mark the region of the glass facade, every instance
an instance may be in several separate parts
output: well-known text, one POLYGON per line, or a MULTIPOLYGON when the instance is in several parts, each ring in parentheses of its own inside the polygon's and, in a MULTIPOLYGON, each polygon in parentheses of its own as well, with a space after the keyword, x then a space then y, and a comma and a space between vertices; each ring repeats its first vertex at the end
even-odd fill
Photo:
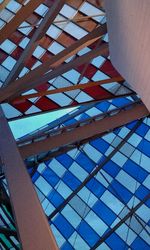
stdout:
MULTIPOLYGON (((82 142, 77 140, 75 144, 62 147, 25 159, 25 163, 42 206, 57 242, 59 249, 64 250, 84 250, 88 249, 109 250, 150 250, 150 244, 150 159, 150 117, 144 117, 120 127, 95 136, 82 142)), ((132 90, 125 80, 113 81, 114 77, 120 77, 119 73, 115 70, 110 61, 109 53, 107 51, 78 66, 72 68, 54 78, 40 84, 35 88, 24 92, 22 96, 46 91, 104 80, 110 80, 110 82, 100 84, 96 86, 50 94, 40 96, 32 98, 28 97, 20 101, 16 99, 2 103, 3 110, 8 121, 37 113, 46 112, 62 108, 76 106, 75 110, 37 130, 17 140, 18 147, 25 141, 32 143, 34 139, 57 133, 61 129, 68 129, 76 124, 83 126, 93 119, 104 119, 108 116, 114 116, 122 110, 128 110, 136 103, 141 104, 139 96, 132 90)), ((47 62, 93 30, 107 21, 100 1, 92 0, 81 1, 67 0, 63 7, 38 44, 30 57, 25 60, 24 66, 16 79, 22 77, 47 62)), ((5 88, 7 78, 14 68, 17 62, 46 14, 52 7, 55 1, 46 0, 38 6, 0 46, 0 85, 5 88)), ((0 192, 0 249, 20 249, 14 220, 9 202, 4 202, 3 192, 0 192)), ((11 0, 0 13, 0 26, 2 30, 30 1, 19 1, 11 0)), ((72 56, 67 58, 62 65, 65 65, 93 50, 98 48, 103 44, 108 44, 108 34, 106 33, 100 39, 78 51, 72 56)), ((10 199, 6 181, 1 168, 0 182, 5 192, 5 198, 10 199)), ((49 67, 47 74, 59 66, 49 67)))

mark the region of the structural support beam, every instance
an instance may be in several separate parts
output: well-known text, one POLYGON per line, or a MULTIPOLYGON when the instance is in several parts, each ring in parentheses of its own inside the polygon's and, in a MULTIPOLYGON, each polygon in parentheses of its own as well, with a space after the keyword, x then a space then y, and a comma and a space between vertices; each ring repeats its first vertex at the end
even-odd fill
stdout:
POLYGON ((15 17, 2 28, 0 38, 0 44, 6 40, 18 27, 26 18, 30 16, 33 12, 40 4, 44 2, 44 0, 31 0, 16 13, 15 17))
POLYGON ((0 138, 0 154, 1 160, 3 164, 3 169, 5 174, 9 189, 12 207, 13 209, 19 236, 22 247, 23 250, 28 250, 26 249, 35 250, 47 249, 46 250, 58 249, 56 243, 49 226, 35 191, 32 184, 31 180, 27 172, 21 157, 16 146, 16 144, 5 117, 1 108, 0 109, 0 132, 2 136, 0 138))
POLYGON ((0 5, 0 11, 4 9, 6 6, 11 0, 4 0, 0 5))
POLYGON ((107 157, 103 162, 92 171, 87 177, 65 200, 54 210, 48 218, 50 220, 59 212, 64 208, 75 195, 84 187, 103 167, 106 163, 110 161, 110 160, 116 153, 116 152, 120 150, 120 149, 132 135, 141 124, 142 122, 142 120, 141 120, 137 122, 133 128, 118 145, 107 157))
POLYGON ((107 23, 109 39, 110 58, 114 66, 117 70, 139 95, 143 102, 147 107, 150 111, 150 86, 149 82, 150 76, 150 56, 150 45, 149 47, 150 35, 149 29, 150 23, 150 1, 146 0, 105 0, 105 7, 107 18, 107 23))
POLYGON ((99 241, 91 248, 91 250, 95 250, 96 249, 112 235, 122 224, 126 222, 126 220, 130 218, 144 203, 150 199, 150 193, 144 197, 144 199, 139 202, 136 206, 132 208, 128 214, 123 218, 111 229, 107 232, 106 233, 103 237, 101 237, 99 241))
POLYGON ((15 80, 20 73, 23 68, 26 61, 32 54, 32 53, 38 44, 38 42, 45 34, 47 30, 52 23, 55 18, 63 6, 65 2, 65 0, 56 0, 41 22, 39 26, 34 33, 28 44, 23 52, 15 65, 9 75, 5 82, 5 86, 6 85, 15 80))
POLYGON ((97 134, 103 133, 105 132, 121 126, 139 118, 141 118, 148 115, 149 113, 145 106, 141 104, 137 104, 132 106, 134 107, 130 109, 125 111, 122 111, 115 115, 96 121, 94 121, 87 125, 75 128, 70 131, 66 131, 58 135, 52 136, 44 140, 36 142, 34 142, 28 145, 25 145, 19 148, 21 154, 24 159, 28 157, 33 155, 37 155, 42 152, 46 152, 58 147, 80 141, 93 136, 97 134))
MULTIPOLYGON (((59 88, 52 90, 41 91, 37 93, 25 95, 23 95, 15 99, 15 103, 19 102, 23 100, 31 98, 40 97, 52 94, 60 93, 70 91, 79 89, 79 90, 88 88, 96 86, 101 86, 99 85, 110 83, 123 81, 124 79, 120 76, 112 78, 109 79, 105 79, 100 81, 95 82, 91 82, 68 86, 68 87, 59 88)), ((59 86, 59 83, 58 84, 59 86)))
MULTIPOLYGON (((90 52, 85 55, 78 58, 65 65, 58 67, 65 60, 76 53, 83 48, 90 45, 91 44, 101 37, 102 35, 106 33, 106 26, 105 24, 97 28, 92 32, 76 42, 74 44, 70 46, 66 49, 54 56, 46 62, 39 66, 35 69, 31 71, 23 77, 11 83, 11 85, 4 88, 0 90, 0 102, 1 102, 9 98, 13 95, 18 95, 22 92, 25 91, 45 82, 45 80, 43 76, 50 68, 56 68, 57 66, 56 72, 56 76, 59 75, 59 71, 65 66, 69 67, 65 71, 69 70, 76 66, 80 65, 85 62, 83 62, 82 61, 84 57, 86 63, 88 60, 88 56, 92 54, 90 52), (79 64, 79 63, 81 59, 81 64, 79 64), (74 66, 73 62, 76 62, 74 66), (17 90, 16 88, 18 88, 18 92, 17 90)), ((101 54, 105 52, 104 48, 104 44, 100 49, 99 53, 101 53, 101 54)), ((48 80, 50 79, 51 75, 50 76, 45 74, 46 75, 48 80)), ((108 50, 108 45, 105 45, 105 49, 108 50)), ((54 77, 52 76, 51 80, 54 77)), ((93 52, 93 56, 94 58, 94 54, 93 52)), ((54 71, 50 72, 51 73, 54 71)))

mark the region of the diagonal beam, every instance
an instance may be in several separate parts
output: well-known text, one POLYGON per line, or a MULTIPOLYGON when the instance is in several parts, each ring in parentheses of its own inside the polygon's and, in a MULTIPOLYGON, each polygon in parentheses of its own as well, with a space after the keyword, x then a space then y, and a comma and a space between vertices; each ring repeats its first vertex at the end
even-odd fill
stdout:
POLYGON ((143 200, 140 201, 136 206, 132 208, 130 212, 120 220, 121 221, 117 223, 112 229, 105 233, 103 237, 101 237, 99 241, 91 248, 91 250, 95 250, 96 249, 112 235, 122 224, 126 222, 126 220, 130 218, 144 203, 150 199, 150 193, 144 197, 143 200))
POLYGON ((75 128, 70 131, 66 131, 58 135, 51 136, 44 140, 36 142, 34 142, 28 145, 25 145, 19 148, 21 154, 24 159, 30 156, 35 155, 36 155, 42 152, 46 152, 58 147, 76 142, 93 136, 97 134, 103 133, 105 132, 121 126, 139 118, 141 118, 148 115, 149 113, 145 106, 142 104, 137 104, 132 106, 134 107, 128 110, 122 111, 113 116, 107 117, 101 120, 96 121, 92 121, 91 123, 84 126, 79 127, 75 128))
POLYGON ((135 125, 133 128, 118 145, 107 157, 102 163, 94 169, 81 184, 66 198, 66 200, 59 205, 51 214, 48 218, 50 220, 59 212, 64 208, 75 195, 77 195, 78 192, 93 178, 103 167, 116 153, 116 152, 120 150, 121 148, 132 135, 141 124, 142 122, 142 120, 139 120, 135 125))
MULTIPOLYGON (((70 91, 80 89, 78 90, 89 88, 94 86, 98 86, 104 84, 110 83, 123 81, 124 79, 120 76, 112 78, 108 79, 105 79, 100 81, 84 83, 83 85, 83 83, 81 84, 73 85, 66 87, 56 89, 52 90, 41 91, 37 93, 25 95, 23 95, 15 99, 15 103, 19 102, 23 100, 31 98, 40 97, 52 94, 60 93, 70 91)), ((59 87, 59 82, 58 85, 59 87)))
POLYGON ((23 68, 26 61, 32 54, 32 53, 38 44, 38 42, 45 34, 47 30, 52 23, 55 18, 63 6, 65 2, 65 0, 56 0, 50 9, 44 17, 39 26, 36 30, 29 42, 28 44, 21 55, 19 59, 13 68, 5 82, 5 85, 9 84, 11 82, 16 79, 19 74, 23 68))
MULTIPOLYGON (((24 86, 24 91, 28 89, 31 89, 34 83, 34 87, 44 82, 46 80, 42 78, 42 77, 44 73, 45 73, 52 67, 54 68, 59 65, 65 60, 76 53, 83 48, 90 45, 91 44, 101 37, 102 35, 106 33, 106 24, 105 24, 101 26, 95 29, 95 30, 79 40, 72 45, 70 46, 66 49, 54 56, 46 62, 39 66, 35 69, 31 71, 23 77, 11 83, 11 86, 4 87, 4 88, 0 90, 0 102, 1 102, 10 97, 14 94, 17 94, 16 89, 17 87, 21 91, 24 86), (25 85, 26 86, 28 87, 26 89, 25 85), (38 82, 35 81, 38 80, 38 82)), ((70 68, 71 70, 72 64, 75 60, 67 64, 70 68)), ((104 52, 102 48, 101 49, 101 53, 103 53, 104 52)), ((57 68, 57 72, 58 70, 60 68, 57 68)), ((79 65, 76 62, 77 66, 79 65)), ((107 49, 108 51, 108 47, 107 45, 107 49)), ((88 58, 88 54, 87 52, 87 56, 88 58)), ((63 65, 59 67, 61 68, 63 65)), ((83 56, 79 57, 82 58, 83 56)))
POLYGON ((14 18, 2 28, 0 38, 0 44, 6 40, 18 27, 23 21, 27 19, 27 17, 31 15, 36 8, 42 3, 45 1, 43 0, 31 0, 17 12, 14 18))
POLYGON ((0 5, 0 11, 4 9, 6 6, 11 0, 4 0, 0 5))
POLYGON ((54 238, 39 201, 35 191, 32 184, 31 180, 27 172, 21 157, 17 149, 16 144, 8 124, 6 119, 1 108, 0 109, 0 133, 4 135, 0 137, 0 156, 2 160, 4 173, 7 181, 10 194, 10 197, 15 219, 16 221, 16 225, 22 246, 22 249, 38 250, 45 249, 58 249, 54 238))

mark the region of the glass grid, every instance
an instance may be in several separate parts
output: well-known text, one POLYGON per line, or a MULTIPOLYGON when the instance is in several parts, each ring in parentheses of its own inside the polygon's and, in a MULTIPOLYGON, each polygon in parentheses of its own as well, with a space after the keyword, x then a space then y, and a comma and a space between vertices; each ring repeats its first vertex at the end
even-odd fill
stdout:
MULTIPOLYGON (((149 168, 150 158, 150 119, 146 118, 137 130, 121 148, 110 160, 64 207, 49 223, 56 238, 58 246, 63 250, 80 249, 91 249, 98 240, 117 223, 140 201, 149 193, 150 185, 149 168)), ((98 165, 102 163, 124 138, 133 127, 136 122, 133 122, 102 137, 92 140, 87 143, 64 154, 58 156, 40 164, 32 177, 33 182, 39 198, 46 215, 49 216, 85 179, 93 170, 98 165)), ((112 95, 127 94, 132 94, 130 88, 126 82, 121 83, 116 83, 110 84, 102 85, 102 89, 98 89, 99 95, 95 95, 95 93, 86 91, 71 91, 55 95, 45 96, 39 99, 36 98, 28 100, 21 104, 3 104, 3 109, 7 118, 10 119, 34 113, 37 113, 69 106, 100 99, 101 92, 109 94, 106 101, 99 102, 82 111, 82 108, 77 108, 82 112, 70 119, 68 114, 59 126, 66 126, 118 107, 134 102, 133 97, 119 98, 111 100, 112 95)), ((94 15, 104 12, 96 7, 96 1, 78 1, 68 0, 33 53, 32 57, 26 62, 25 66, 19 76, 21 77, 64 49, 94 29, 97 25, 106 21, 104 17, 92 17, 89 21, 76 23, 72 18, 76 18, 83 17, 87 15, 94 15), (66 22, 58 23, 59 20, 66 20, 66 22)), ((115 249, 150 250, 150 219, 149 214, 150 206, 150 202, 148 201, 138 209, 136 213, 117 229, 102 245, 97 248, 103 250, 115 249)), ((38 25, 54 2, 45 0, 34 12, 31 16, 26 19, 20 26, 0 47, 0 86, 3 85, 7 77, 30 40, 38 25)), ((111 78, 119 75, 112 66, 109 59, 109 55, 104 55, 94 58, 89 64, 80 80, 85 65, 71 70, 62 75, 43 84, 35 89, 29 91, 28 93, 34 93, 44 90, 56 89, 60 87, 71 86, 79 83, 83 83, 111 78)), ((0 27, 2 28, 10 21, 23 5, 13 0, 12 0, 0 14, 0 27)), ((0 208, 0 226, 7 228, 14 229, 14 222, 6 207, 1 205, 0 208)), ((3 249, 16 249, 20 247, 18 240, 14 237, 6 237, 0 233, 0 247, 3 249)), ((81 50, 73 57, 66 60, 66 62, 83 55, 99 44, 94 44, 81 50)), ((108 42, 107 33, 102 39, 104 44, 108 42)), ((29 169, 30 175, 33 169, 29 169)), ((23 4, 28 3, 25 0, 23 4)))
MULTIPOLYGON (((78 4, 73 1, 68 1, 62 9, 52 25, 48 28, 46 35, 41 39, 40 43, 34 51, 32 56, 28 60, 19 77, 21 77, 58 53, 95 28, 99 23, 103 23, 105 18, 102 16, 90 18, 90 20, 85 22, 80 22, 70 21, 70 19, 76 18, 74 19, 85 17, 91 10, 92 15, 104 13, 95 7, 92 3, 86 2, 78 4), (58 23, 59 20, 66 20, 66 22, 58 23)), ((5 114, 8 119, 16 117, 26 116, 35 113, 53 110, 70 106, 75 106, 88 102, 105 98, 109 99, 114 96, 125 94, 132 94, 131 90, 127 88, 126 84, 121 84, 116 82, 116 83, 104 85, 82 90, 76 90, 44 96, 40 98, 33 98, 27 99, 21 102, 15 102, 8 104, 7 103, 2 105, 5 114)), ((47 0, 45 3, 40 5, 28 19, 22 23, 18 29, 6 40, 0 46, 1 59, 0 63, 1 77, 0 81, 1 86, 3 85, 13 67, 22 53, 36 29, 33 25, 38 25, 44 16, 46 11, 50 8, 52 3, 48 5, 47 0)), ((86 83, 90 81, 97 81, 114 77, 119 75, 118 74, 113 67, 110 62, 107 55, 99 56, 90 61, 89 65, 84 64, 77 68, 69 71, 60 76, 45 83, 35 89, 26 92, 26 94, 35 93, 40 91, 57 89, 61 87, 72 86, 78 83, 86 83)), ((99 46, 97 42, 80 51, 74 56, 66 60, 67 62, 80 56, 94 48, 99 46)), ((15 7, 11 1, 8 7, 7 5, 5 10, 15 14, 15 7)), ((0 15, 1 21, 3 21, 3 15, 0 15)), ((105 41, 105 35, 103 38, 103 44, 105 41)))
MULTIPOLYGON (((147 152, 147 147, 150 142, 146 139, 149 132, 149 128, 146 119, 126 143, 98 173, 95 177, 90 180, 88 184, 83 187, 62 210, 62 211, 55 216, 50 223, 60 249, 90 249, 106 231, 111 229, 125 214, 149 193, 149 171, 148 167, 149 159, 149 152, 147 152), (135 141, 135 137, 138 145, 134 145, 135 141)), ((95 167, 102 162, 108 155, 123 139, 126 133, 132 129, 134 122, 127 126, 117 130, 100 138, 91 141, 79 149, 75 149, 57 157, 40 165, 32 179, 35 185, 39 198, 47 216, 48 216, 78 187, 95 167)), ((146 204, 142 205, 132 218, 128 220, 111 235, 99 249, 114 249, 118 246, 122 249, 137 249, 138 244, 145 249, 149 249, 150 241, 148 236, 150 219, 148 215, 150 208, 150 203, 146 201, 146 204)))

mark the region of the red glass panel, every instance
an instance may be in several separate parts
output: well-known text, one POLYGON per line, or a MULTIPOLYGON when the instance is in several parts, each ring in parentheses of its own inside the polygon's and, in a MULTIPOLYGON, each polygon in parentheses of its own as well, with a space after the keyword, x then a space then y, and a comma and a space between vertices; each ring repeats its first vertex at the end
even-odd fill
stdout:
POLYGON ((55 103, 47 98, 48 97, 41 97, 35 104, 37 107, 43 111, 46 111, 56 109, 61 107, 55 103))
POLYGON ((96 100, 105 99, 105 98, 109 98, 113 97, 113 95, 102 88, 103 87, 97 86, 92 86, 94 87, 87 88, 83 91, 86 91, 84 92, 88 94, 96 100))

